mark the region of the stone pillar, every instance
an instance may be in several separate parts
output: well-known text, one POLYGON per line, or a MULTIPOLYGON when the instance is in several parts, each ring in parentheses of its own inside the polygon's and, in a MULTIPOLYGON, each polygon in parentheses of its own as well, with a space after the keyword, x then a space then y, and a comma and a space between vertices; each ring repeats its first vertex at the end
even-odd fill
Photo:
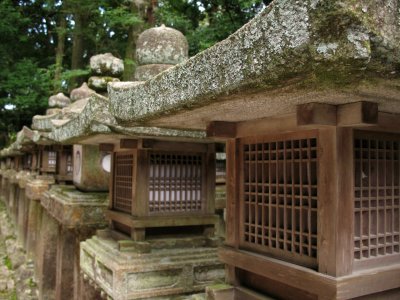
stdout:
POLYGON ((17 187, 15 183, 12 183, 12 181, 10 178, 9 183, 10 183, 9 186, 10 186, 9 191, 8 201, 9 205, 9 214, 11 217, 14 225, 15 223, 16 225, 16 201, 17 187))
MULTIPOLYGON (((55 290, 55 300, 72 299, 76 300, 85 299, 100 299, 98 298, 89 298, 81 295, 80 260, 80 241, 84 240, 94 235, 97 228, 104 228, 107 224, 105 217, 105 212, 108 204, 107 197, 107 193, 83 193, 77 190, 74 186, 62 185, 54 185, 41 196, 41 205, 44 210, 43 214, 50 215, 58 225, 58 235, 55 247, 57 252, 56 259, 53 263, 56 271, 55 290)), ((43 230, 41 234, 45 234, 43 230)))
POLYGON ((55 299, 56 273, 57 246, 59 226, 55 219, 49 215, 46 211, 43 211, 42 215, 40 240, 36 259, 38 263, 37 265, 36 276, 38 283, 39 295, 40 299, 55 299))
POLYGON ((62 227, 64 226, 59 226, 59 234, 57 244, 57 250, 56 273, 56 299, 74 299, 74 290, 75 256, 76 246, 77 242, 76 239, 76 235, 73 229, 67 229, 62 227))
POLYGON ((17 213, 17 241, 23 248, 25 245, 25 239, 26 241, 25 234, 25 227, 26 229, 25 220, 26 210, 25 208, 26 204, 25 189, 23 189, 18 186, 18 193, 17 208, 18 206, 17 213))
POLYGON ((27 198, 28 205, 29 207, 28 216, 27 233, 26 250, 29 257, 35 257, 37 252, 36 251, 39 238, 41 222, 42 212, 43 211, 39 201, 27 198))
MULTIPOLYGON (((43 209, 40 203, 40 199, 43 193, 48 190, 50 184, 54 183, 54 179, 51 177, 38 177, 40 178, 29 180, 27 181, 25 190, 26 196, 26 200, 28 203, 29 208, 27 224, 27 236, 26 249, 29 256, 33 258, 37 257, 37 252, 39 244, 38 241, 40 240, 42 213, 43 209)), ((37 263, 37 260, 34 262, 37 263)))

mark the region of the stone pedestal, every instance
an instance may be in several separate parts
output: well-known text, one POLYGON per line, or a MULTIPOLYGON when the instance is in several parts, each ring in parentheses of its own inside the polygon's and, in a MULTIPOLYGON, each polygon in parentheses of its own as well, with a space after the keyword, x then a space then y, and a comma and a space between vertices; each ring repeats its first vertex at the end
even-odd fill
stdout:
POLYGON ((33 178, 33 173, 22 171, 17 174, 18 186, 19 190, 18 197, 18 202, 17 231, 17 238, 20 245, 25 249, 26 249, 27 234, 28 226, 29 202, 26 197, 26 189, 25 191, 27 181, 33 178))
POLYGON ((28 256, 32 257, 32 258, 36 257, 38 242, 40 233, 42 214, 42 208, 40 203, 40 199, 43 193, 48 189, 50 185, 54 183, 54 179, 50 176, 37 176, 37 178, 29 180, 26 183, 25 193, 26 195, 27 206, 29 206, 27 226, 26 249, 28 256))
MULTIPOLYGON (((44 211, 43 215, 48 215, 54 222, 57 229, 57 238, 53 240, 47 246, 52 248, 56 252, 52 252, 48 255, 44 252, 39 252, 39 260, 45 261, 49 255, 52 255, 54 269, 39 269, 40 272, 45 272, 47 278, 43 275, 40 276, 48 282, 41 284, 45 287, 54 287, 54 299, 88 299, 80 296, 81 289, 80 285, 81 281, 79 269, 79 245, 80 241, 84 240, 92 236, 98 228, 103 228, 107 226, 105 215, 108 203, 106 193, 84 193, 77 190, 74 186, 62 185, 53 185, 51 189, 43 194, 41 198, 41 204, 44 211)), ((49 241, 42 236, 40 245, 49 241)))
POLYGON ((223 264, 217 258, 217 239, 209 239, 202 236, 196 237, 182 237, 149 239, 145 242, 135 242, 117 232, 109 230, 98 231, 93 238, 81 243, 81 269, 87 280, 92 281, 101 289, 103 293, 115 300, 121 299, 144 299, 160 297, 171 299, 179 295, 204 291, 206 285, 218 282, 224 282, 225 273, 223 264))

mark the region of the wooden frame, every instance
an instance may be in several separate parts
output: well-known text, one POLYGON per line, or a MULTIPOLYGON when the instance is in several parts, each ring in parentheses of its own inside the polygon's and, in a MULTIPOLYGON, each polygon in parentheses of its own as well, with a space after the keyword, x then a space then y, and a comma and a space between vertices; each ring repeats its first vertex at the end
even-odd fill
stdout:
POLYGON ((202 144, 175 142, 168 142, 153 140, 124 140, 120 144, 127 148, 137 147, 129 150, 119 149, 113 153, 110 211, 108 215, 115 228, 126 231, 130 228, 132 238, 136 240, 144 239, 145 228, 150 227, 209 225, 213 225, 217 222, 214 216, 215 155, 214 144, 202 144), (130 197, 130 205, 118 207, 118 198, 123 202, 130 197))
POLYGON ((240 198, 239 234, 240 238, 238 246, 242 249, 250 249, 313 268, 317 267, 317 165, 317 131, 304 131, 303 132, 278 135, 259 136, 239 139, 240 183, 239 200, 240 198), (247 181, 248 176, 254 176, 253 183, 247 181))
POLYGON ((354 161, 355 166, 354 171, 355 180, 354 189, 355 198, 354 207, 354 261, 355 269, 364 269, 374 265, 387 265, 400 261, 400 155, 400 134, 380 134, 375 132, 361 131, 356 131, 354 137, 355 142, 354 149, 355 156, 354 161))
MULTIPOLYGON (((399 140, 400 135, 399 116, 395 118, 385 113, 378 113, 376 104, 360 102, 342 106, 322 105, 314 104, 310 106, 310 115, 301 121, 299 113, 280 117, 235 123, 235 136, 226 135, 226 125, 221 130, 215 127, 220 123, 214 122, 212 129, 212 134, 221 133, 216 137, 226 138, 227 166, 227 230, 226 247, 220 251, 220 257, 227 265, 227 282, 237 287, 244 286, 257 289, 256 278, 252 278, 250 274, 257 274, 264 277, 266 286, 277 279, 276 274, 285 274, 283 282, 275 284, 281 287, 278 296, 285 298, 296 289, 319 285, 326 277, 330 279, 314 290, 311 295, 329 299, 355 297, 400 287, 400 277, 393 281, 393 272, 400 274, 398 266, 400 257, 397 253, 399 244, 398 229, 391 236, 388 232, 383 238, 389 239, 390 255, 360 260, 355 259, 355 241, 357 223, 354 216, 357 212, 357 203, 355 198, 357 151, 355 141, 359 135, 384 138, 395 136, 386 132, 391 129, 399 140), (250 144, 255 145, 249 155, 259 156, 256 160, 264 156, 263 147, 272 141, 284 141, 288 139, 304 139, 304 137, 314 137, 317 141, 315 149, 317 153, 317 248, 318 254, 311 262, 280 251, 266 249, 254 242, 252 246, 244 240, 244 230, 246 206, 241 199, 246 192, 243 185, 245 172, 243 160, 247 150, 242 147, 250 144), (351 282, 357 282, 358 290, 346 285, 351 282), (309 284, 304 284, 304 278, 313 274, 309 284), (369 284, 368 292, 363 291, 362 284, 369 284), (375 275, 370 275, 369 270, 374 268, 382 269, 374 269, 375 275), (293 272, 294 277, 288 281, 287 276, 293 272), (294 281, 302 282, 297 287, 294 281), (298 268, 303 271, 297 274, 298 268), (376 282, 369 281, 374 277, 376 282), (296 288, 290 292, 290 287, 296 288), (268 262, 275 262, 273 266, 268 262)), ((396 185, 390 187, 390 191, 383 200, 382 211, 390 210, 391 214, 386 213, 392 223, 400 222, 399 207, 400 191, 396 185)), ((398 159, 394 155, 394 147, 392 143, 385 151, 390 153, 381 164, 388 164, 388 160, 398 159)), ((266 191, 259 188, 260 183, 255 183, 254 196, 271 197, 266 191)), ((265 222, 263 215, 259 213, 259 220, 253 220, 256 228, 265 222)), ((400 173, 393 167, 385 167, 392 173, 400 173)), ((283 177, 290 175, 290 165, 286 172, 283 177)), ((374 206, 370 211, 379 209, 374 206)), ((387 173, 385 179, 391 178, 387 173)), ((261 182, 268 182, 260 178, 261 182)))
POLYGON ((42 146, 39 151, 40 151, 40 171, 45 174, 49 173, 51 174, 55 174, 57 170, 57 152, 53 147, 49 146, 42 146))
POLYGON ((60 182, 71 181, 73 180, 73 153, 72 146, 68 145, 69 146, 61 146, 57 151, 56 176, 56 180, 60 182))

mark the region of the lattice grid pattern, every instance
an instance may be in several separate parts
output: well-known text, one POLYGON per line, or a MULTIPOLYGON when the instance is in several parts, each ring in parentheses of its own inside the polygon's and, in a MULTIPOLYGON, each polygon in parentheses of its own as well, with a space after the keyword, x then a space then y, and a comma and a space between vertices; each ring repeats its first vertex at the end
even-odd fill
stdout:
POLYGON ((354 256, 355 260, 360 260, 395 254, 399 254, 400 222, 399 202, 400 196, 400 135, 383 137, 376 134, 373 136, 369 134, 357 133, 354 141, 355 187, 355 217, 354 256))
POLYGON ((67 158, 66 163, 67 174, 72 174, 73 172, 73 163, 72 154, 67 154, 67 158))
POLYGON ((48 151, 48 167, 49 171, 55 171, 56 167, 57 159, 57 152, 55 151, 48 151))
POLYGON ((203 207, 202 182, 203 169, 203 157, 199 154, 178 154, 156 153, 150 153, 149 180, 149 212, 154 214, 159 213, 171 212, 178 213, 202 211, 203 207))
POLYGON ((243 220, 243 241, 245 245, 254 246, 262 250, 272 249, 279 252, 288 252, 313 258, 317 258, 317 142, 316 138, 305 139, 243 144, 243 220))
POLYGON ((133 196, 133 180, 134 154, 130 153, 115 153, 114 174, 114 180, 113 191, 114 195, 113 200, 113 207, 114 209, 128 213, 131 213, 132 208, 133 196))

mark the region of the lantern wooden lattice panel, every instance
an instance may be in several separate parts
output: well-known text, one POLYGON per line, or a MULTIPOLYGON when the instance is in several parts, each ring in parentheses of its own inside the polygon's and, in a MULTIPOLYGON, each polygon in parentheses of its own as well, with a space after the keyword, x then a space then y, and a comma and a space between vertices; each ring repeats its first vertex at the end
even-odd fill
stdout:
POLYGON ((48 171, 55 172, 56 168, 57 160, 57 152, 55 151, 48 151, 48 171))
POLYGON ((203 208, 202 179, 203 173, 202 169, 203 165, 203 159, 202 155, 192 154, 181 154, 159 153, 150 153, 149 176, 149 212, 154 214, 161 213, 180 213, 201 211, 203 208))
POLYGON ((135 157, 133 153, 126 153, 122 152, 120 153, 115 153, 114 160, 115 158, 114 169, 114 190, 113 205, 114 209, 125 212, 130 213, 132 209, 133 195, 133 186, 134 178, 133 174, 134 162, 135 157))
POLYGON ((317 252, 317 138, 312 138, 281 140, 273 141, 269 139, 242 139, 242 164, 243 168, 241 202, 242 202, 241 241, 242 245, 265 252, 280 253, 287 256, 308 257, 316 262, 317 252))
POLYGON ((66 165, 66 169, 68 175, 73 174, 73 163, 72 154, 67 154, 66 165))
POLYGON ((355 260, 360 260, 374 258, 394 254, 399 254, 400 222, 399 202, 400 196, 400 136, 357 132, 354 142, 355 150, 354 154, 355 164, 355 208, 354 256, 355 260))

